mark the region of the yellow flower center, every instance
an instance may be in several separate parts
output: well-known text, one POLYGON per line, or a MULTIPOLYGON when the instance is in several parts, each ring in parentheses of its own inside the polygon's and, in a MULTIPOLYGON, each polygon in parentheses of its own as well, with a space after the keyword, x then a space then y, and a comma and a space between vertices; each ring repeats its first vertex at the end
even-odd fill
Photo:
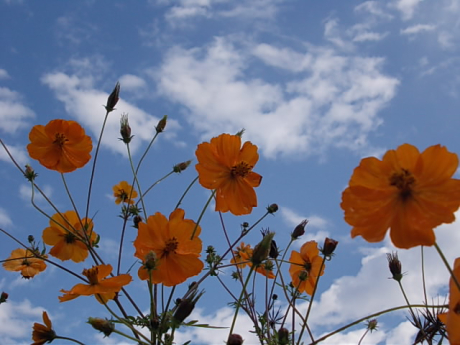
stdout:
POLYGON ((98 267, 94 267, 89 269, 84 269, 82 273, 84 275, 87 277, 90 283, 90 285, 96 285, 99 283, 98 276, 98 267))
POLYGON ((239 163, 231 168, 231 173, 232 177, 241 177, 243 178, 247 176, 251 171, 253 167, 253 166, 250 165, 243 161, 239 163))
POLYGON ((403 168, 400 172, 396 172, 392 174, 389 180, 391 186, 395 186, 399 191, 399 196, 400 194, 401 199, 405 200, 411 196, 413 189, 413 185, 416 181, 411 172, 403 168))
POLYGON ((64 134, 60 133, 56 133, 54 142, 53 143, 53 144, 57 144, 61 149, 62 147, 68 140, 65 136, 64 134))
POLYGON ((125 202, 126 201, 128 200, 128 194, 123 190, 125 189, 119 189, 118 192, 118 197, 125 202))
POLYGON ((167 243, 166 244, 163 250, 162 257, 168 256, 170 252, 172 252, 174 253, 178 246, 178 242, 176 238, 174 237, 165 242, 167 243))

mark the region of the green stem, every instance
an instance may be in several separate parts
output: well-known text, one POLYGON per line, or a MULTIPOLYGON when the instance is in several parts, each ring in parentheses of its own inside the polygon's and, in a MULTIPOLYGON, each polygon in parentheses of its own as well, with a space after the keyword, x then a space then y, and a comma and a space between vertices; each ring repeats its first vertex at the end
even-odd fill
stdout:
POLYGON ((229 337, 233 332, 236 322, 237 317, 243 297, 244 293, 246 290, 251 276, 254 271, 254 266, 251 266, 250 270, 247 277, 246 278, 245 283, 243 287, 239 298, 236 304, 236 307, 231 326, 229 333, 229 337))
POLYGON ((71 341, 73 342, 81 345, 85 345, 85 344, 75 339, 67 337, 61 336, 55 336, 54 340, 55 339, 59 339, 71 341))
POLYGON ((193 240, 195 234, 201 220, 204 215, 205 212, 210 203, 216 192, 214 189, 211 195, 206 203, 199 216, 193 231, 191 236, 191 240, 193 240))
MULTIPOLYGON (((387 309, 367 316, 354 321, 344 326, 337 329, 332 332, 327 334, 322 337, 317 339, 309 345, 319 344, 317 343, 319 343, 330 337, 343 331, 368 319, 374 318, 381 315, 395 311, 404 309, 409 308, 407 305, 402 305, 404 306, 400 306, 387 309)), ((424 308, 428 307, 424 304, 418 304, 416 305, 411 305, 411 307, 416 308, 424 308)), ((448 306, 444 305, 438 305, 436 306, 432 306, 430 307, 437 308, 444 308, 448 306)))
POLYGON ((440 256, 443 262, 447 268, 450 273, 451 277, 455 283, 458 289, 460 290, 460 284, 457 278, 454 274, 452 269, 446 259, 442 251, 436 242, 435 243, 434 245, 440 256))
POLYGON ((191 188, 196 181, 197 181, 199 177, 197 176, 189 185, 184 192, 176 205, 175 209, 177 209, 180 205, 185 197, 185 196, 191 188))
POLYGON ((115 329, 111 332, 118 334, 135 342, 135 344, 139 344, 150 345, 150 344, 130 336, 122 332, 115 329))

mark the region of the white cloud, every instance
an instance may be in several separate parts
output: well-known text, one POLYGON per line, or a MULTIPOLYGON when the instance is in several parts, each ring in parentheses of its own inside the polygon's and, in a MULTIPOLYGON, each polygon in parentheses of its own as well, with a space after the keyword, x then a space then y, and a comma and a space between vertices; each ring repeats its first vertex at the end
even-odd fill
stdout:
POLYGON ((26 299, 19 303, 16 302, 10 299, 7 303, 2 304, 0 310, 0 336, 3 344, 18 344, 18 341, 25 338, 30 340, 32 329, 33 322, 43 323, 42 316, 43 308, 33 306, 30 301, 26 299))
MULTIPOLYGON (((61 72, 48 73, 42 77, 42 82, 48 86, 55 94, 58 100, 63 102, 67 113, 73 118, 80 122, 87 132, 93 134, 93 138, 98 138, 104 118, 105 111, 102 105, 107 103, 108 93, 98 90, 93 87, 93 78, 84 75, 78 76, 74 74, 68 74, 61 72)), ((123 99, 123 94, 121 94, 121 98, 116 107, 117 111, 111 113, 108 118, 102 143, 103 146, 124 155, 126 154, 126 147, 119 139, 119 127, 120 117, 116 114, 125 113, 129 114, 129 121, 133 135, 135 135, 137 140, 133 140, 130 145, 131 151, 136 152, 137 148, 141 145, 143 141, 149 142, 153 137, 154 129, 161 117, 155 117, 123 99)), ((165 138, 173 138, 178 127, 177 121, 173 120, 168 120, 168 131, 165 132, 165 138)))
POLYGON ((393 17, 392 15, 386 12, 384 8, 382 8, 382 3, 378 1, 366 1, 354 7, 354 11, 359 12, 366 12, 371 14, 377 17, 387 19, 392 19, 393 17))
POLYGON ((383 39, 388 36, 388 32, 382 33, 366 31, 364 31, 355 35, 353 39, 354 42, 376 41, 379 41, 383 39))
POLYGON ((412 18, 417 7, 422 1, 423 0, 395 0, 395 1, 389 5, 395 8, 400 11, 402 16, 403 20, 408 20, 412 18))
POLYGON ((410 35, 419 34, 417 33, 432 31, 436 29, 436 26, 434 25, 422 24, 416 24, 418 25, 414 25, 401 30, 400 33, 403 35, 410 35))
MULTIPOLYGON (((7 148, 10 153, 18 164, 23 168, 24 168, 25 164, 30 161, 30 159, 27 154, 24 147, 22 146, 16 146, 6 145, 7 148)), ((11 159, 7 153, 2 147, 0 150, 0 160, 13 164, 12 160, 11 159)))
POLYGON ((445 31, 443 31, 439 33, 438 38, 438 42, 443 49, 450 49, 454 47, 455 46, 454 42, 453 42, 455 38, 453 34, 452 36, 452 33, 445 31))
POLYGON ((119 81, 121 86, 123 86, 123 90, 134 92, 141 90, 142 90, 146 87, 146 83, 145 80, 135 75, 130 74, 126 74, 122 76, 121 76, 119 81))
POLYGON ((21 95, 17 92, 5 87, 0 87, 0 131, 3 131, 5 133, 14 133, 20 129, 27 127, 29 118, 30 119, 35 117, 34 112, 29 108, 21 103, 22 99, 21 95))
POLYGON ((0 207, 0 227, 2 227, 4 228, 13 224, 11 219, 7 212, 4 208, 0 207))
POLYGON ((5 79, 9 79, 10 77, 8 73, 5 69, 0 69, 0 80, 5 79))
POLYGON ((242 128, 246 128, 246 135, 264 148, 263 154, 269 158, 281 154, 293 154, 305 156, 314 152, 320 155, 330 146, 358 149, 366 145, 367 135, 383 121, 376 115, 394 96, 398 80, 380 73, 383 58, 365 58, 357 56, 340 55, 332 49, 311 47, 305 52, 297 52, 287 48, 280 48, 265 44, 257 45, 249 51, 239 50, 226 38, 219 37, 211 44, 204 48, 185 49, 178 47, 173 48, 167 53, 162 66, 151 73, 158 79, 159 92, 173 101, 182 103, 190 112, 186 117, 206 140, 220 132, 234 133, 242 128), (283 85, 270 83, 256 77, 244 77, 249 66, 248 59, 251 53, 269 66, 296 73, 283 85))

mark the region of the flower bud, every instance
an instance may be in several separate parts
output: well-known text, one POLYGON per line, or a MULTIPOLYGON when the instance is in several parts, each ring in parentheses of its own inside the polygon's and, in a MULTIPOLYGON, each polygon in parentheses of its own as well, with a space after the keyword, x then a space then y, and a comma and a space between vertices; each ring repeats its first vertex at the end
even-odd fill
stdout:
POLYGON ((5 303, 7 300, 9 296, 8 293, 4 292, 2 292, 0 296, 0 304, 3 303, 5 303))
POLYGON ((108 113, 114 110, 115 110, 115 106, 119 100, 120 86, 119 82, 118 81, 114 89, 110 95, 109 96, 105 108, 108 113))
POLYGON ((38 176, 30 165, 26 164, 25 166, 25 170, 24 175, 28 181, 32 182, 38 176))
POLYGON ((289 344, 289 330, 286 328, 283 327, 278 330, 278 340, 280 345, 285 345, 289 344))
POLYGON ((133 218, 134 228, 138 228, 139 223, 142 221, 142 217, 138 215, 137 215, 133 218))
POLYGON ((155 127, 157 132, 158 133, 159 133, 163 132, 166 126, 167 122, 167 115, 164 115, 162 119, 157 123, 159 124, 155 127))
POLYGON ((157 262, 157 256, 155 252, 151 250, 146 255, 144 259, 144 262, 143 267, 149 271, 155 269, 157 262))
POLYGON ((276 204, 272 204, 267 207, 267 212, 271 214, 272 214, 278 211, 278 205, 276 204))
POLYGON ((227 345, 242 345, 244 341, 241 335, 237 334, 231 334, 228 339, 227 341, 227 345))
POLYGON ((109 336, 115 329, 115 326, 113 322, 106 319, 89 317, 87 323, 89 324, 95 329, 103 333, 105 337, 109 336))
POLYGON ((255 246, 251 260, 252 264, 257 267, 258 266, 267 258, 270 252, 271 247, 273 238, 275 234, 274 232, 267 232, 260 243, 255 246))
POLYGON ((28 235, 28 241, 31 245, 35 240, 33 235, 28 235))
POLYGON ((126 144, 130 143, 130 142, 133 137, 132 135, 131 137, 131 127, 130 127, 127 114, 123 114, 121 115, 120 124, 120 133, 122 137, 122 138, 119 139, 121 140, 126 144))
POLYGON ((189 165, 190 165, 192 161, 190 160, 188 160, 188 161, 177 164, 173 167, 173 171, 176 173, 180 173, 185 170, 186 170, 189 165))
POLYGON ((305 232, 305 227, 308 222, 307 218, 300 223, 300 224, 296 226, 294 230, 291 234, 292 239, 294 240, 298 238, 304 234, 305 232))
POLYGON ((195 291, 191 293, 189 297, 186 298, 181 300, 174 314, 173 315, 173 321, 177 323, 178 324, 180 324, 190 315, 194 308, 197 302, 204 293, 204 289, 198 294, 197 290, 195 290, 195 291))
POLYGON ((387 258, 389 265, 390 272, 392 273, 392 278, 397 281, 400 282, 403 276, 402 271, 402 265, 399 259, 398 258, 397 252, 393 252, 395 253, 389 253, 387 254, 387 258))
POLYGON ((321 251, 324 256, 330 258, 335 250, 338 243, 339 242, 329 238, 326 238, 324 244, 324 245, 321 251))
POLYGON ((378 323, 377 319, 371 319, 373 320, 368 320, 367 323, 367 329, 371 331, 371 332, 375 330, 377 330, 378 326, 378 323))

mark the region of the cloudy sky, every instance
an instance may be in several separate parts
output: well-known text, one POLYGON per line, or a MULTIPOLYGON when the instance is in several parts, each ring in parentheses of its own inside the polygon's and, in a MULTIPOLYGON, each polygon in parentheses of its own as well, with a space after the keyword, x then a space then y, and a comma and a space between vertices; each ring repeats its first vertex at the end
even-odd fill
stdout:
MULTIPOLYGON (((154 127, 163 115, 168 114, 168 128, 154 145, 140 176, 148 185, 166 174, 174 164, 193 158, 197 144, 223 132, 234 133, 245 128, 244 138, 259 146, 260 161, 254 170, 264 176, 257 191, 259 205, 249 217, 223 216, 229 234, 236 239, 241 222, 255 222, 272 202, 279 204, 279 213, 263 221, 261 227, 274 229, 279 246, 287 245, 291 230, 303 219, 310 219, 306 234, 295 248, 307 240, 323 241, 326 235, 340 241, 336 256, 327 266, 310 322, 315 335, 319 336, 366 315, 404 303, 396 282, 390 280, 385 254, 394 250, 389 240, 371 245, 359 238, 352 240, 340 206, 341 193, 362 157, 377 156, 406 142, 423 149, 434 144, 443 144, 451 151, 460 153, 460 100, 460 0, 319 1, 297 0, 244 0, 52 1, 0 0, 0 136, 20 166, 30 162, 39 173, 38 184, 63 212, 71 208, 59 176, 28 157, 26 147, 31 126, 59 118, 77 120, 96 141, 100 131, 106 99, 118 80, 121 85, 121 100, 109 118, 98 163, 91 211, 101 238, 100 252, 107 262, 115 262, 120 225, 119 210, 110 195, 114 184, 131 178, 125 145, 118 140, 120 114, 128 113, 134 137, 131 148, 137 160, 154 134, 154 127)), ((42 310, 47 310, 59 335, 75 336, 87 343, 124 344, 119 337, 102 338, 85 324, 87 316, 109 317, 91 297, 58 304, 58 290, 71 288, 77 282, 53 267, 28 282, 7 271, 0 272, 0 290, 10 293, 10 301, 0 306, 0 337, 7 344, 30 343, 31 325, 41 320, 42 310)), ((3 181, 0 208, 0 226, 24 242, 31 233, 38 239, 49 222, 30 205, 30 188, 4 151, 0 149, 0 175, 3 181)), ((218 281, 210 279, 204 286, 206 292, 192 317, 216 326, 228 326, 233 315, 218 281)), ((148 198, 148 212, 170 214, 184 189, 197 174, 192 168, 159 184, 148 198)), ((380 320, 380 329, 366 338, 368 344, 393 344, 410 343, 416 332, 402 312, 380 320)), ((422 303, 420 249, 398 251, 406 274, 403 281, 411 303, 422 303)), ((426 249, 427 290, 431 299, 444 301, 448 276, 433 249, 426 249)), ((436 236, 450 263, 458 254, 459 222, 438 227, 436 236)), ((192 339, 194 344, 218 344, 226 338, 227 330, 188 329, 177 335, 177 343, 192 339)), ((203 243, 221 249, 226 245, 217 213, 208 211, 203 222, 203 243)), ((79 207, 84 206, 90 169, 85 168, 66 177, 79 207)), ((183 205, 187 217, 196 219, 210 193, 196 185, 183 205)), ((327 344, 356 344, 365 330, 364 323, 330 339, 327 344)), ((256 343, 247 320, 241 316, 236 327, 250 345, 256 343)), ((124 270, 134 264, 130 242, 137 234, 130 232, 125 247, 124 270)), ((129 290, 147 304, 145 285, 138 282, 130 284, 129 290)), ((5 236, 0 241, 1 258, 7 257, 16 244, 5 236)), ((254 244, 261 238, 257 228, 247 241, 254 244)), ((45 212, 53 212, 43 199, 35 200, 45 212)), ((78 273, 86 264, 69 264, 78 273)), ((239 287, 228 280, 229 287, 239 287)))

